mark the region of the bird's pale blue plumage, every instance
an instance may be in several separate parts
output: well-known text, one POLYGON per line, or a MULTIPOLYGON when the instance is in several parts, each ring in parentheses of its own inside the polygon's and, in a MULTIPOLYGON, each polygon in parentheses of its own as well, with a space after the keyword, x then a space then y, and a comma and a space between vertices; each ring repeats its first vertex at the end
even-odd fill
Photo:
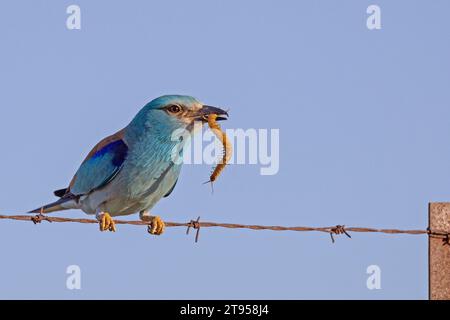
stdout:
MULTIPOLYGON (((88 155, 82 163, 68 187, 54 192, 62 199, 43 207, 43 212, 49 212, 73 208, 78 208, 89 214, 107 212, 114 216, 148 211, 163 197, 171 193, 178 179, 181 168, 181 164, 172 161, 172 154, 180 141, 173 138, 174 130, 185 129, 192 132, 194 121, 199 120, 205 123, 205 118, 208 114, 213 113, 225 115, 225 111, 217 108, 204 105, 194 98, 189 96, 175 95, 167 95, 155 99, 145 105, 125 128, 99 142, 88 155)), ((37 212, 42 209, 32 211, 37 212)))

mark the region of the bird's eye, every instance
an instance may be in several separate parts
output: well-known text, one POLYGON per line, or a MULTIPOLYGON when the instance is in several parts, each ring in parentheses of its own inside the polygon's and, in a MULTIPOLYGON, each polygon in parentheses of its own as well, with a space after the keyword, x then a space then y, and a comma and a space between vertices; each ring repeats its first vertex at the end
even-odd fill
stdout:
POLYGON ((177 105, 171 105, 167 107, 167 110, 171 113, 175 114, 180 112, 181 111, 181 107, 177 105))

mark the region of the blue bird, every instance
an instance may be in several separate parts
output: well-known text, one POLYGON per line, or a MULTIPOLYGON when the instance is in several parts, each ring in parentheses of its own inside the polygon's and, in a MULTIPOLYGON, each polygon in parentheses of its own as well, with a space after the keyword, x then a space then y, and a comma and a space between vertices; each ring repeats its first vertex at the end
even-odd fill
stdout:
POLYGON ((173 138, 173 133, 177 130, 183 129, 192 134, 194 130, 194 121, 200 121, 206 123, 209 114, 219 114, 218 120, 226 120, 228 116, 227 112, 221 109, 203 104, 193 97, 180 95, 165 95, 157 98, 146 104, 125 128, 99 142, 86 157, 67 188, 61 189, 53 193, 61 199, 29 212, 33 213, 48 213, 56 211, 71 209, 79 209, 88 214, 95 214, 100 226, 100 231, 115 231, 116 227, 112 217, 131 214, 139 212, 140 219, 150 223, 149 233, 157 235, 163 234, 164 224, 160 217, 150 215, 150 209, 163 197, 167 197, 173 191, 178 179, 182 163, 173 160, 173 149, 179 147, 180 140, 173 138))

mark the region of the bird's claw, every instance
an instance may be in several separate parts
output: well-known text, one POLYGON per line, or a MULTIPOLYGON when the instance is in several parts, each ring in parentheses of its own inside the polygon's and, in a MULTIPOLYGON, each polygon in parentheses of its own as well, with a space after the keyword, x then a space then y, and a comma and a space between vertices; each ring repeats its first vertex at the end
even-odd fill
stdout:
POLYGON ((150 216, 148 220, 150 223, 148 227, 148 232, 153 235, 160 235, 164 232, 165 226, 165 224, 162 219, 158 216, 150 216))
POLYGON ((115 222, 114 221, 110 215, 110 214, 105 212, 105 213, 102 214, 99 223, 100 231, 110 231, 115 232, 116 230, 115 222))

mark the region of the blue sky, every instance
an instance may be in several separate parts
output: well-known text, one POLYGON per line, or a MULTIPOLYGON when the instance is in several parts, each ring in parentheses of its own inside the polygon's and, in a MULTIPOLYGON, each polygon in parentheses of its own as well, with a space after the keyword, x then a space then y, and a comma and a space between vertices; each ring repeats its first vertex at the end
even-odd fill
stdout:
MULTIPOLYGON (((227 128, 280 129, 280 171, 274 176, 261 176, 258 165, 234 165, 227 168, 211 193, 209 186, 203 185, 212 168, 207 165, 185 165, 178 184, 170 197, 162 200, 152 211, 166 220, 185 222, 200 215, 204 221, 259 224, 327 226, 332 225, 409 228, 427 228, 427 202, 450 200, 449 98, 450 52, 448 17, 449 1, 206 1, 3 1, 0 12, 0 135, 3 141, 0 174, 0 213, 18 215, 54 199, 51 191, 66 186, 85 155, 96 142, 126 125, 146 102, 166 93, 191 94, 207 104, 230 107, 230 120, 223 124, 227 128), (81 7, 81 30, 66 29, 66 7, 75 3, 81 7), (382 30, 368 30, 366 8, 372 3, 381 7, 382 30)), ((1 256, 0 273, 0 298, 55 298, 196 299, 201 298, 336 299, 427 299, 427 236, 394 236, 379 234, 353 234, 352 240, 340 236, 333 245, 327 234, 215 229, 203 229, 197 245, 184 229, 170 228, 162 237, 151 237, 143 227, 119 226, 117 233, 100 233, 95 225, 30 223, 1 220, 0 225, 1 256), (77 264, 81 269, 81 290, 66 289, 66 267, 77 264), (377 264, 381 270, 381 290, 366 289, 366 267, 377 264)), ((65 211, 60 216, 85 217, 82 212, 65 211)))

